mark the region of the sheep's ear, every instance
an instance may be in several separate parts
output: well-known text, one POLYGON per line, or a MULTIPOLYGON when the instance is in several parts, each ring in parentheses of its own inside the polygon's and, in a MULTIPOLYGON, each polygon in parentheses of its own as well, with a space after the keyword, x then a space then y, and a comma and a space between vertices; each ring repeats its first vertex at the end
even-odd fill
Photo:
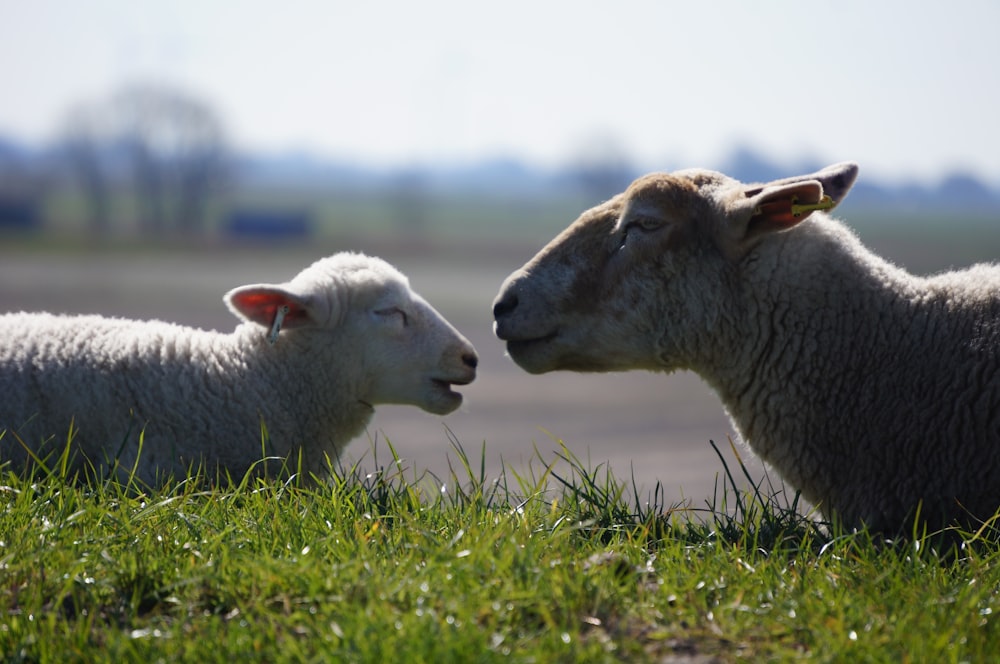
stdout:
POLYGON ((770 232, 785 230, 794 226, 807 218, 815 211, 834 209, 846 196, 858 175, 858 165, 851 162, 843 162, 810 174, 782 179, 760 186, 749 188, 743 192, 745 201, 740 207, 749 212, 742 239, 751 239, 770 232))
MULTIPOLYGON (((824 168, 814 173, 777 180, 756 189, 757 193, 768 188, 810 181, 819 182, 822 187, 824 195, 829 197, 835 205, 840 203, 846 196, 856 180, 859 168, 855 162, 842 162, 824 168)), ((755 190, 748 190, 746 196, 751 197, 755 190)))
POLYGON ((749 200, 751 211, 743 237, 749 239, 771 232, 785 230, 808 218, 816 210, 832 209, 835 205, 831 198, 824 196, 822 185, 818 182, 813 181, 775 186, 767 186, 749 200))
POLYGON ((281 324, 285 328, 301 327, 316 323, 309 301, 279 286, 267 285, 249 285, 233 289, 225 295, 225 302, 232 312, 242 319, 256 323, 270 329, 281 307, 288 307, 281 324))

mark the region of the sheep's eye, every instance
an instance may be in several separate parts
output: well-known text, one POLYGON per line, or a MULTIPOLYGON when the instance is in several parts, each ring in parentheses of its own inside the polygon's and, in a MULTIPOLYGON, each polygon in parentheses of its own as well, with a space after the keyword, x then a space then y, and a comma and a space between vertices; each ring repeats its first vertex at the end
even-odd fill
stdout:
POLYGON ((629 222, 628 227, 634 227, 639 228, 645 231, 651 231, 660 228, 664 223, 655 217, 647 216, 638 216, 629 222))
POLYGON ((662 221, 654 217, 648 216, 635 216, 626 223, 623 230, 621 243, 618 249, 623 249, 628 241, 629 235, 632 231, 637 229, 643 232, 650 232, 658 229, 664 225, 662 221))

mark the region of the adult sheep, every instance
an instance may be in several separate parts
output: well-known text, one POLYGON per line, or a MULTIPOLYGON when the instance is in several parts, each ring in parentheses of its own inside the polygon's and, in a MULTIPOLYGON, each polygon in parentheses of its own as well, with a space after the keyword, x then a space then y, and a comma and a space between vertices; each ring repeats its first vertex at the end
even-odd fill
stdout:
POLYGON ((16 469, 45 458, 49 464, 64 450, 72 426, 71 456, 76 470, 92 467, 102 474, 113 468, 121 477, 133 472, 145 484, 156 485, 168 477, 183 478, 193 469, 238 479, 248 472, 265 473, 269 465, 321 476, 349 441, 363 431, 378 403, 412 404, 435 414, 447 414, 459 406, 463 398, 450 387, 470 383, 476 375, 477 356, 471 344, 409 286, 407 278, 382 259, 342 252, 316 262, 285 284, 244 285, 225 294, 225 302, 241 322, 231 334, 207 331, 161 322, 28 313, 0 315, 0 433, 0 458, 16 469))
POLYGON ((895 534, 912 527, 914 516, 933 528, 958 521, 970 525, 992 516, 1000 505, 1000 269, 986 265, 926 278, 911 275, 871 253, 844 225, 822 212, 839 204, 854 183, 858 169, 854 163, 841 163, 808 175, 748 186, 715 171, 691 170, 640 177, 618 196, 587 211, 504 283, 494 304, 495 330, 516 363, 533 374, 551 371, 694 370, 716 391, 743 440, 805 497, 845 525, 895 534))

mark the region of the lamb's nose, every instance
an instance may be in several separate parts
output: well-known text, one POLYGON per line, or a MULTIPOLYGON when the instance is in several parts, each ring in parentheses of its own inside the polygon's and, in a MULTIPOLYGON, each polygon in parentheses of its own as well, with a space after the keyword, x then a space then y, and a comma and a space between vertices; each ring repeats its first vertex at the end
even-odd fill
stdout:
POLYGON ((495 301, 493 308, 493 317, 497 320, 513 311, 518 306, 518 297, 515 291, 509 290, 495 301))
POLYGON ((465 365, 472 369, 476 369, 478 365, 478 356, 474 353, 468 353, 463 355, 462 360, 465 365))

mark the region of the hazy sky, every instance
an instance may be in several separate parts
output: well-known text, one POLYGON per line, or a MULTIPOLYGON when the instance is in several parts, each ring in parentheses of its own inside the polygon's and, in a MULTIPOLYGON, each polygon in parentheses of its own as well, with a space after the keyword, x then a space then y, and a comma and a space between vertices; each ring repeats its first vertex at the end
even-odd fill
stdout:
POLYGON ((178 87, 203 99, 221 114, 236 145, 245 149, 299 149, 382 166, 443 159, 455 162, 502 154, 549 166, 568 162, 602 141, 619 147, 645 168, 716 166, 736 145, 746 145, 784 159, 858 160, 865 171, 891 181, 913 176, 929 182, 952 170, 972 171, 1000 186, 1000 2, 993 0, 662 2, 435 1, 377 2, 214 0, 0 0, 0 132, 37 142, 53 138, 71 105, 105 97, 126 82, 155 82, 178 87))

